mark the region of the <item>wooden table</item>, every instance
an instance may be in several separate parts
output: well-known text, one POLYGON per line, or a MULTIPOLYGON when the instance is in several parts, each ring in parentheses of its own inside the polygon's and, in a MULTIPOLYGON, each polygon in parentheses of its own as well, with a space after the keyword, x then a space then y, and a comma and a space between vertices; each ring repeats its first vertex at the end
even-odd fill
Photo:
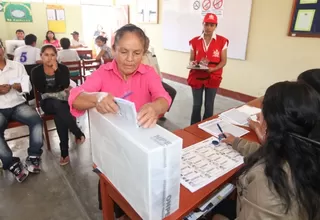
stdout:
MULTIPOLYGON (((202 139, 206 139, 212 136, 212 135, 206 132, 198 127, 198 124, 202 123, 205 121, 211 120, 215 118, 218 118, 218 115, 215 115, 205 120, 185 128, 184 130, 202 139)), ((262 97, 255 99, 250 102, 247 103, 247 105, 255 107, 261 108, 261 104, 263 99, 263 97, 262 97)), ((248 140, 258 142, 258 139, 255 133, 250 130, 251 132, 243 136, 243 138, 248 140)), ((244 129, 248 129, 247 127, 244 129)))
MULTIPOLYGON (((197 207, 205 201, 211 196, 213 192, 231 179, 237 170, 236 168, 225 175, 214 181, 206 186, 193 193, 181 185, 180 190, 180 200, 179 209, 175 212, 169 216, 164 219, 166 220, 176 220, 181 219, 186 216, 197 207)), ((104 220, 114 220, 114 203, 115 201, 132 220, 141 219, 141 218, 134 210, 130 205, 122 196, 109 180, 102 174, 100 174, 100 182, 102 203, 103 217, 104 220)), ((196 143, 202 140, 202 139, 184 130, 178 130, 174 132, 174 133, 183 139, 183 147, 187 147, 196 143)))

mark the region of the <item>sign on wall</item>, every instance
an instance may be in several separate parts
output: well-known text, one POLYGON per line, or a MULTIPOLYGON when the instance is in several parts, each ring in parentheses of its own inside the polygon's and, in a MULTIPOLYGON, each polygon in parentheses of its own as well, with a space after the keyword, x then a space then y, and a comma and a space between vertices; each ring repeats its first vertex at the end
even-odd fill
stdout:
POLYGON ((60 5, 47 5, 46 12, 47 10, 47 18, 48 26, 48 30, 50 30, 57 33, 65 33, 66 31, 66 24, 64 7, 60 5))
POLYGON ((158 24, 159 22, 159 14, 158 10, 159 8, 159 4, 158 0, 137 0, 137 21, 140 23, 151 23, 158 24))
POLYGON ((5 19, 8 22, 30 22, 34 21, 32 19, 31 5, 28 3, 15 3, 3 2, 3 7, 5 19))

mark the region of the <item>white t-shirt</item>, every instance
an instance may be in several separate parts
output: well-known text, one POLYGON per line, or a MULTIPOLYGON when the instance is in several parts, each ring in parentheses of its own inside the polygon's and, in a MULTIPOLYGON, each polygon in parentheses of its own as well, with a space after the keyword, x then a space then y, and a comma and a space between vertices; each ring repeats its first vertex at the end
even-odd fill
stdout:
POLYGON ((18 47, 14 52, 14 61, 16 61, 22 63, 23 65, 27 65, 36 64, 36 61, 40 61, 41 60, 40 53, 41 53, 40 49, 29 45, 23 45, 25 46, 18 47))
POLYGON ((85 42, 81 40, 77 41, 73 39, 71 41, 71 45, 75 47, 77 47, 81 45, 84 46, 85 44, 85 42))
POLYGON ((57 61, 60 63, 61 62, 68 62, 79 61, 80 59, 78 54, 76 50, 68 49, 64 49, 60 51, 58 51, 57 61))

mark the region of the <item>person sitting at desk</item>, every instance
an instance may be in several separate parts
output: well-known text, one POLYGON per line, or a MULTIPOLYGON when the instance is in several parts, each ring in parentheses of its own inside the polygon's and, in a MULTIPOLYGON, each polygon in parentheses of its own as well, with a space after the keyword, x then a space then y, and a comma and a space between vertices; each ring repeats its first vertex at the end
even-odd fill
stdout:
POLYGON ((193 106, 191 118, 191 125, 201 121, 201 111, 203 100, 203 92, 205 92, 205 105, 204 103, 205 111, 202 120, 206 119, 213 116, 214 102, 216 94, 222 79, 223 68, 226 64, 227 60, 227 49, 229 41, 224 37, 216 34, 215 29, 217 28, 218 20, 217 15, 210 13, 205 15, 203 22, 203 32, 201 35, 191 39, 189 43, 191 48, 190 55, 190 61, 192 65, 197 65, 202 64, 208 66, 208 70, 191 69, 187 80, 192 89, 193 101, 193 106))
POLYGON ((17 31, 16 29, 16 35, 14 39, 12 40, 24 40, 25 36, 25 34, 23 30, 22 29, 18 29, 17 31))
POLYGON ((58 39, 56 39, 55 34, 54 32, 49 30, 49 32, 48 30, 46 34, 46 38, 43 43, 44 44, 50 44, 57 48, 60 48, 60 44, 58 39))
POLYGON ((252 219, 295 220, 306 219, 315 220, 320 219, 320 212, 319 208, 320 200, 320 188, 318 183, 320 182, 320 144, 319 140, 320 136, 320 97, 318 92, 310 86, 304 82, 290 82, 286 81, 274 84, 268 88, 265 94, 262 105, 262 122, 266 127, 266 131, 265 140, 262 146, 257 149, 253 148, 244 148, 234 147, 234 149, 239 151, 245 158, 245 162, 244 167, 240 170, 237 185, 237 203, 230 200, 224 200, 214 208, 213 213, 215 215, 212 220, 225 219, 230 219, 245 220, 252 219))
MULTIPOLYGON (((161 79, 152 67, 145 65, 141 63, 143 56, 146 52, 146 35, 140 28, 132 24, 128 24, 116 31, 113 49, 115 57, 113 61, 106 64, 101 65, 99 69, 91 74, 82 85, 70 91, 69 102, 72 114, 77 117, 82 115, 84 111, 95 107, 101 114, 109 113, 113 114, 118 112, 118 107, 114 100, 114 97, 122 97, 129 92, 132 94, 126 98, 134 103, 138 112, 138 122, 142 127, 147 128, 153 127, 157 122, 159 115, 164 114, 169 108, 171 101, 170 97, 161 84, 161 79), (90 94, 95 92, 99 93, 90 94)), ((120 218, 124 214, 120 208, 116 205, 116 218, 120 218)))
POLYGON ((26 100, 23 95, 31 91, 31 85, 28 74, 22 64, 14 61, 11 61, 5 58, 5 48, 0 40, 0 160, 2 163, 4 170, 8 170, 13 173, 17 181, 21 182, 25 180, 30 172, 34 173, 38 173, 41 171, 40 164, 42 152, 43 140, 43 124, 39 115, 35 109, 26 104, 25 105, 26 100), (5 140, 4 133, 7 128, 9 123, 13 121, 16 121, 28 126, 30 134, 29 137, 29 142, 28 155, 26 159, 26 166, 21 162, 19 157, 14 157, 12 151, 5 140))
POLYGON ((109 59, 113 59, 112 52, 111 53, 111 48, 107 46, 107 38, 102 36, 98 36, 95 40, 96 44, 100 49, 100 51, 96 58, 96 60, 99 60, 104 59, 102 60, 109 59))
POLYGON ((32 81, 35 87, 41 94, 41 102, 40 100, 41 109, 47 114, 54 115, 54 120, 60 141, 60 147, 61 151, 60 164, 62 167, 70 162, 69 154, 69 130, 75 135, 77 144, 82 144, 85 140, 85 136, 77 125, 75 118, 71 115, 68 103, 68 97, 70 81, 70 74, 68 68, 64 65, 57 63, 56 57, 57 55, 57 49, 52 45, 44 45, 41 50, 41 56, 44 63, 34 68, 31 73, 32 81))
MULTIPOLYGON (((74 50, 70 49, 70 40, 67 38, 63 38, 60 40, 60 44, 63 49, 63 50, 58 51, 57 60, 59 63, 64 62, 68 62, 79 61, 80 59, 80 58, 76 50, 74 50)), ((70 71, 70 77, 79 76, 80 72, 78 71, 70 71)))
POLYGON ((74 30, 71 34, 73 38, 71 41, 71 48, 77 48, 86 47, 85 42, 79 39, 79 32, 75 31, 74 30))
POLYGON ((33 34, 27 34, 24 40, 26 45, 18 47, 14 52, 14 61, 16 61, 22 63, 23 65, 27 65, 38 64, 42 63, 42 61, 40 55, 40 49, 38 48, 36 48, 37 37, 33 34))

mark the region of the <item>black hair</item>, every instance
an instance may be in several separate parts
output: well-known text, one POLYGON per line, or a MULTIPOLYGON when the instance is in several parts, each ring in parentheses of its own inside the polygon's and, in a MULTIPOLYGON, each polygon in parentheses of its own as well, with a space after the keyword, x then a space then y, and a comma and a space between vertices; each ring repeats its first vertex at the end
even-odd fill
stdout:
POLYGON ((312 87, 320 94, 320 69, 310 69, 305 71, 298 76, 298 81, 302 81, 308 84, 312 87))
POLYGON ((36 43, 37 39, 37 37, 33 34, 30 34, 26 35, 24 40, 26 45, 33 45, 31 44, 36 43))
POLYGON ((16 31, 16 35, 18 33, 23 33, 25 32, 21 29, 17 29, 16 31))
POLYGON ((63 49, 69 49, 70 48, 70 44, 71 44, 69 39, 67 38, 61 38, 60 40, 60 44, 63 49))
POLYGON ((264 172, 268 180, 268 185, 271 190, 273 186, 283 203, 284 211, 287 214, 295 201, 299 207, 299 216, 305 216, 307 220, 316 220, 320 219, 320 189, 319 185, 320 181, 320 143, 316 141, 320 136, 320 97, 316 90, 304 82, 290 82, 286 81, 277 83, 269 87, 265 94, 262 105, 262 113, 267 126, 265 143, 255 152, 248 157, 244 166, 240 173, 245 174, 257 164, 262 163, 265 165, 264 172), (289 167, 289 173, 285 171, 287 166, 289 167))
POLYGON ((119 42, 124 35, 124 34, 128 32, 133 33, 135 33, 140 39, 143 45, 145 51, 143 52, 146 52, 148 48, 146 48, 147 44, 147 37, 143 30, 135 25, 133 24, 128 24, 121 27, 121 28, 117 30, 115 34, 115 38, 113 46, 112 46, 115 51, 115 47, 119 42))
POLYGON ((41 50, 41 54, 45 52, 45 50, 50 49, 52 49, 53 50, 55 54, 57 54, 57 50, 56 47, 52 46, 54 45, 48 44, 44 44, 46 45, 42 46, 41 50))
POLYGON ((1 38, 0 40, 0 48, 5 48, 4 44, 1 38))
POLYGON ((49 43, 50 40, 48 36, 49 33, 52 33, 53 35, 53 39, 56 40, 55 33, 52 31, 50 30, 46 32, 46 39, 49 43))
POLYGON ((100 40, 101 41, 105 44, 108 40, 108 38, 107 37, 99 36, 97 37, 96 37, 95 41, 100 40))

